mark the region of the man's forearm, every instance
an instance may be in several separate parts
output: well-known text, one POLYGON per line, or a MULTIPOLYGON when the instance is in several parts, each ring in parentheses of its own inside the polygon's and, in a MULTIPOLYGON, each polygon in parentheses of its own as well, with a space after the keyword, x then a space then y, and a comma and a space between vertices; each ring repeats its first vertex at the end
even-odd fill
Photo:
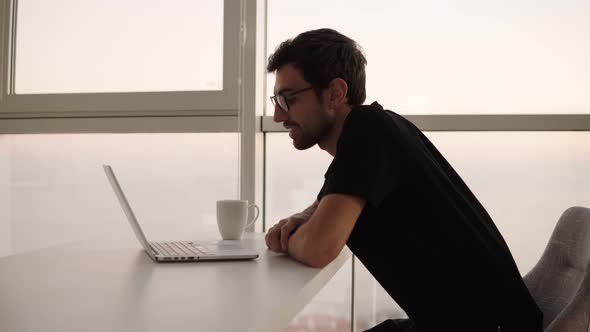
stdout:
POLYGON ((312 225, 308 223, 304 223, 297 231, 295 231, 289 239, 288 246, 288 254, 298 261, 312 267, 321 268, 325 266, 336 257, 334 253, 326 249, 331 249, 319 243, 322 241, 313 235, 317 232, 312 225))
POLYGON ((329 253, 320 251, 321 246, 314 242, 313 234, 318 231, 313 226, 307 223, 316 210, 320 202, 315 201, 313 205, 309 207, 298 215, 302 215, 306 222, 300 225, 296 231, 290 236, 288 244, 288 254, 297 260, 307 265, 314 267, 324 267, 331 259, 329 253))
POLYGON ((286 250, 292 257, 301 262, 313 267, 324 267, 337 257, 345 246, 348 240, 356 222, 363 210, 366 203, 365 199, 354 196, 341 194, 331 194, 324 197, 309 221, 304 223, 290 236, 286 250))
POLYGON ((311 249, 310 245, 307 243, 309 239, 308 232, 309 232, 308 227, 310 226, 304 224, 299 227, 299 229, 293 233, 289 239, 288 248, 288 254, 295 259, 307 265, 315 267, 319 267, 311 261, 314 255, 310 254, 309 248, 311 249))
POLYGON ((317 208, 317 207, 319 203, 317 200, 314 203, 303 211, 299 213, 297 213, 291 216, 291 217, 301 219, 307 221, 309 220, 317 208))
MULTIPOLYGON (((306 226, 304 222, 298 228, 289 238, 288 252, 290 256, 303 263, 311 266, 316 265, 310 262, 310 257, 309 252, 305 252, 306 247, 309 248, 309 247, 306 243, 308 239, 309 226, 306 226)), ((292 217, 301 219, 307 222, 311 217, 316 210, 319 204, 317 200, 314 203, 303 211, 292 216, 292 217)))

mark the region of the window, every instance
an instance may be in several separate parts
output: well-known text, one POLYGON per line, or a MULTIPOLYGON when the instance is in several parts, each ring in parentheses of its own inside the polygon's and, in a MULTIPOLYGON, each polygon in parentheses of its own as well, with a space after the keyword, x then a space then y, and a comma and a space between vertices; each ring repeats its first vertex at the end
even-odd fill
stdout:
MULTIPOLYGON (((584 1, 557 2, 553 1, 519 1, 517 5, 509 1, 414 1, 404 2, 383 0, 365 2, 333 0, 320 2, 311 0, 299 1, 296 6, 284 1, 268 0, 268 54, 272 53, 279 43, 306 30, 328 27, 333 28, 357 41, 367 53, 367 103, 377 100, 385 107, 401 114, 560 114, 590 113, 590 96, 587 92, 590 86, 590 45, 586 42, 590 37, 590 6, 584 1)), ((267 94, 271 96, 275 77, 268 76, 267 94)), ((272 115, 272 109, 267 106, 267 115, 272 115)))
POLYGON ((56 1, 18 0, 15 72, 15 94, 77 93, 222 90, 223 86, 223 1, 218 0, 165 2, 159 1, 82 1, 62 0, 56 1))
POLYGON ((152 240, 199 239, 198 228, 211 227, 216 230, 215 201, 221 199, 238 199, 238 133, 199 133, 195 134, 69 134, 47 135, 0 135, 0 142, 0 245, 0 256, 64 243, 102 238, 128 238, 134 243, 133 234, 102 169, 101 164, 112 165, 127 197, 148 238, 152 240))
POLYGON ((323 184, 324 174, 332 159, 329 154, 316 147, 303 151, 296 150, 292 145, 290 137, 285 133, 266 133, 266 193, 265 212, 266 229, 271 227, 282 219, 291 215, 302 211, 313 203, 323 184))
POLYGON ((521 273, 527 273, 538 260, 542 253, 561 213, 570 206, 587 205, 590 200, 590 176, 586 170, 590 168, 590 133, 586 132, 428 132, 426 134, 456 170, 487 210, 510 247, 521 273), (531 233, 533 226, 535 231, 531 233))
POLYGON ((86 0, 82 1, 59 0, 50 4, 35 0, 10 0, 0 7, 2 22, 0 68, 3 77, 0 89, 0 116, 24 118, 57 117, 172 116, 237 116, 239 105, 239 81, 241 8, 239 2, 219 0, 164 2, 127 2, 86 0))
MULTIPOLYGON (((291 140, 286 133, 266 133, 266 210, 265 217, 266 229, 277 223, 281 219, 301 211, 313 203, 323 183, 324 174, 332 158, 325 152, 316 147, 303 151, 296 150, 292 145, 291 140)), ((350 331, 350 313, 352 289, 352 264, 350 259, 336 274, 321 292, 317 294, 309 304, 293 319, 285 330, 292 331, 311 331, 315 329, 337 331, 350 331)))

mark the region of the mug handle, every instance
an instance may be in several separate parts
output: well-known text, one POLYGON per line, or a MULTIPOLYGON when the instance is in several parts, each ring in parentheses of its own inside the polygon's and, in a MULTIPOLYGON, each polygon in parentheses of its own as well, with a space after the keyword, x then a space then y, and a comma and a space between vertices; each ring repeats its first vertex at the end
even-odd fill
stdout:
POLYGON ((259 209, 257 205, 256 204, 252 204, 248 206, 248 209, 252 207, 254 207, 256 211, 255 218, 254 216, 253 220, 248 223, 244 228, 245 229, 251 226, 252 226, 259 216, 259 209))

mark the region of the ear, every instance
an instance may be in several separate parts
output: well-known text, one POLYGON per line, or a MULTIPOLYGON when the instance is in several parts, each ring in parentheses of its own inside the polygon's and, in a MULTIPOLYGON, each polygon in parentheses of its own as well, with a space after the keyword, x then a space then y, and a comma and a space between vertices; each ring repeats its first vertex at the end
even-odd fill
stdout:
POLYGON ((347 103, 347 97, 348 87, 347 82, 340 78, 334 78, 330 83, 328 87, 329 97, 328 95, 330 105, 333 107, 336 107, 347 103))

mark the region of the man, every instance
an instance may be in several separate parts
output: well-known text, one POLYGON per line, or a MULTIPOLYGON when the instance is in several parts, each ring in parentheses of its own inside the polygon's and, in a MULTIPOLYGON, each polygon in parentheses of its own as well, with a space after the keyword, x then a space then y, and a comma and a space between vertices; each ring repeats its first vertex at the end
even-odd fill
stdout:
POLYGON ((306 32, 281 44, 269 59, 268 72, 276 72, 275 96, 271 97, 274 107, 274 121, 283 123, 296 149, 302 150, 317 145, 334 157, 325 175, 325 182, 315 202, 302 212, 282 220, 270 229, 266 237, 267 246, 271 251, 282 252, 311 267, 323 267, 335 258, 346 244, 387 292, 407 312, 408 320, 387 320, 370 331, 494 331, 542 331, 542 315, 525 286, 507 245, 488 214, 466 185, 435 147, 413 124, 397 114, 383 109, 377 102, 362 106, 365 99, 365 57, 354 41, 333 30, 321 29, 306 32))

